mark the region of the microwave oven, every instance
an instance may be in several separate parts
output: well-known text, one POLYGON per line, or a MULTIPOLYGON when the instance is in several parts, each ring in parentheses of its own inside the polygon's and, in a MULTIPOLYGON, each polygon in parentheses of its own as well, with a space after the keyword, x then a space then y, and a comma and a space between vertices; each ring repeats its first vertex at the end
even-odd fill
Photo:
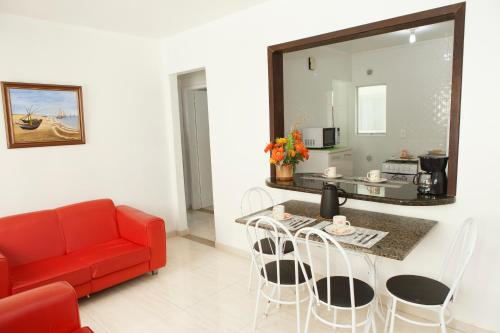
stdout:
POLYGON ((332 147, 340 143, 340 129, 337 127, 331 127, 325 128, 321 127, 311 128, 303 128, 301 129, 303 141, 307 148, 323 148, 332 147))

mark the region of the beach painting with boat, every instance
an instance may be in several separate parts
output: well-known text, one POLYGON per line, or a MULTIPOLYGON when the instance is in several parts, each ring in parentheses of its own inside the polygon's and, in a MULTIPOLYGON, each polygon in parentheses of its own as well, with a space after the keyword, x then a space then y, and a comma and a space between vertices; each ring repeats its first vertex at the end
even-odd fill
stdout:
POLYGON ((74 144, 84 143, 83 112, 81 98, 81 87, 76 86, 43 85, 37 84, 15 83, 7 83, 3 82, 2 87, 9 143, 9 148, 57 145, 74 144))

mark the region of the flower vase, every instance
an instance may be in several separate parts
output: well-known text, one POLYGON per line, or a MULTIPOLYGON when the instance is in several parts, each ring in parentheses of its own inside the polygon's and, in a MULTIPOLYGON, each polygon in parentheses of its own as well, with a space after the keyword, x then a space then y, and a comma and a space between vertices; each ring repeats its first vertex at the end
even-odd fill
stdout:
POLYGON ((293 180, 294 172, 293 164, 286 164, 282 165, 276 165, 276 179, 279 181, 289 181, 293 180))

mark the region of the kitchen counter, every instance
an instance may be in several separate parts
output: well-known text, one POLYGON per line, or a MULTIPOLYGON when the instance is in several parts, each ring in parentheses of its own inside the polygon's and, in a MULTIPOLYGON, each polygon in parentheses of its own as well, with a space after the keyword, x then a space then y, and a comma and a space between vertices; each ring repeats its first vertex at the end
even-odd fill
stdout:
MULTIPOLYGON (((347 198, 391 204, 410 206, 430 206, 451 204, 455 202, 455 197, 446 195, 442 196, 420 195, 417 191, 417 186, 411 183, 403 183, 392 186, 392 184, 380 184, 368 185, 364 182, 352 183, 346 183, 343 179, 333 180, 320 179, 319 175, 310 173, 295 173, 293 181, 278 181, 273 178, 266 179, 266 185, 273 188, 317 194, 321 194, 323 183, 326 181, 336 184, 339 188, 344 189, 347 193, 347 198)), ((338 195, 344 196, 343 192, 338 195)))
MULTIPOLYGON (((397 260, 404 260, 405 258, 437 223, 437 221, 394 215, 341 207, 340 214, 345 215, 353 226, 366 228, 388 232, 384 238, 370 248, 365 248, 350 244, 342 243, 343 247, 348 250, 356 251, 397 260)), ((312 226, 326 219, 319 217, 319 204, 294 200, 291 200, 283 203, 286 212, 296 215, 312 217, 317 219, 312 226)), ((239 218, 235 222, 242 224, 246 224, 248 216, 239 218)))

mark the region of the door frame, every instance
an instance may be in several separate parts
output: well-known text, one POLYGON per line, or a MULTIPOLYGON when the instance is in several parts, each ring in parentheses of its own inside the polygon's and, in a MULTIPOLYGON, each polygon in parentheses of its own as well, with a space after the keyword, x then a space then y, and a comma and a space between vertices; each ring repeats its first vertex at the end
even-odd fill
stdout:
MULTIPOLYGON (((183 156, 182 160, 183 166, 183 171, 185 170, 184 149, 186 149, 185 144, 186 137, 184 131, 184 117, 186 110, 185 102, 188 101, 188 93, 192 91, 200 90, 205 89, 208 91, 207 86, 205 81, 205 84, 195 84, 180 88, 179 111, 181 116, 180 118, 181 134, 182 150, 183 156)), ((186 184, 185 180, 187 174, 183 173, 184 186, 185 198, 186 196, 186 184)), ((192 196, 193 184, 190 184, 190 188, 189 190, 191 194, 191 206, 193 203, 192 196)), ((200 177, 199 162, 198 164, 198 177, 200 177)), ((201 186, 198 185, 198 191, 201 193, 201 186)), ((200 195, 200 209, 201 207, 201 194, 200 195)), ((185 203, 186 210, 188 209, 186 201, 185 203)), ((191 165, 188 167, 191 168, 191 165)))
MULTIPOLYGON (((208 93, 208 86, 209 72, 205 66, 177 72, 167 72, 169 87, 168 92, 170 97, 171 117, 171 128, 173 133, 173 139, 170 145, 174 166, 174 178, 169 186, 174 186, 172 193, 175 197, 171 198, 172 212, 172 217, 176 222, 176 230, 179 235, 184 235, 189 234, 189 229, 187 223, 187 213, 185 197, 184 172, 182 148, 181 108, 180 92, 182 87, 178 83, 179 76, 201 71, 205 71, 205 85, 199 85, 198 89, 207 88, 208 93)), ((213 180, 213 164, 211 158, 212 175, 213 180)), ((208 113, 210 122, 211 116, 209 108, 208 113)), ((211 133, 210 142, 212 148, 212 135, 211 133)), ((215 196, 214 198, 214 210, 215 208, 215 196)))

